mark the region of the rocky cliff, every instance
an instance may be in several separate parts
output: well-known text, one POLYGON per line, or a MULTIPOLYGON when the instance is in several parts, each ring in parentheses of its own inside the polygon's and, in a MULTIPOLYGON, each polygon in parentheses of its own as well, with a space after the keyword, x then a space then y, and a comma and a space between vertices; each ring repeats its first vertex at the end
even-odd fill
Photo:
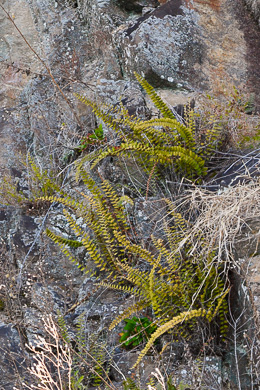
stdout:
MULTIPOLYGON (((71 180, 70 171, 64 168, 70 163, 69 155, 88 132, 98 125, 91 109, 77 100, 72 93, 79 93, 99 102, 117 105, 122 98, 130 114, 137 114, 143 118, 151 114, 151 104, 134 77, 134 72, 138 72, 150 82, 171 108, 207 93, 215 96, 221 101, 236 88, 254 97, 254 111, 259 111, 260 67, 259 0, 128 0, 3 0, 0 7, 0 99, 1 103, 0 128, 0 178, 9 173, 25 192, 28 184, 24 180, 24 166, 21 162, 20 152, 25 160, 29 152, 36 157, 41 169, 51 168, 56 172, 64 170, 63 181, 71 180)), ((30 378, 27 369, 31 356, 24 344, 35 341, 35 335, 42 334, 42 313, 65 313, 77 302, 81 302, 89 294, 91 298, 81 304, 67 316, 70 325, 82 312, 86 313, 88 334, 107 327, 113 316, 121 311, 125 304, 125 297, 118 293, 96 293, 93 279, 87 278, 59 253, 59 249, 43 234, 46 224, 56 227, 58 232, 69 233, 69 227, 61 215, 61 209, 52 207, 40 213, 13 205, 0 207, 0 238, 1 242, 0 301, 4 303, 0 315, 0 336, 3 353, 0 358, 0 388, 6 390, 16 387, 23 389, 22 381, 30 378)), ((251 325, 254 330, 250 336, 255 340, 253 350, 257 344, 257 319, 259 308, 259 223, 254 220, 251 225, 247 220, 236 251, 237 261, 244 266, 240 268, 243 287, 247 284, 249 291, 243 290, 250 309, 247 315, 255 318, 251 325), (242 252, 241 245, 245 250, 244 240, 248 243, 247 251, 242 252), (250 258, 253 252, 258 256, 250 258)), ((148 240, 151 232, 156 231, 162 205, 150 207, 143 199, 134 205, 134 214, 139 217, 138 224, 144 237, 148 240)), ((116 349, 112 378, 119 383, 127 376, 137 354, 116 349)), ((219 384, 221 374, 221 357, 208 357, 213 380, 208 389, 223 388, 226 378, 219 384)), ((107 177, 117 183, 123 182, 122 173, 110 164, 104 168, 107 177)), ((167 357, 172 368, 183 356, 182 346, 175 344, 175 351, 167 357)), ((148 377, 155 364, 149 355, 141 372, 144 378, 148 377)), ((234 284, 238 287, 234 300, 241 292, 239 278, 234 277, 234 284)), ((115 345, 117 335, 113 334, 109 339, 110 346, 115 345)), ((246 382, 242 382, 241 389, 248 389, 246 382)), ((78 255, 83 259, 85 254, 79 250, 78 255)), ((178 373, 186 369, 179 365, 178 373)), ((256 220, 260 217, 256 207, 256 220)))

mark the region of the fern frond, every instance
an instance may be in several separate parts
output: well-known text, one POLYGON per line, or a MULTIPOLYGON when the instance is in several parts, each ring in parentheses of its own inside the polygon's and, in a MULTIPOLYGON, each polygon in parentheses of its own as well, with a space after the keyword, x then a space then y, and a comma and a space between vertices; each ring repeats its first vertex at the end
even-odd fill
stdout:
POLYGON ((141 286, 140 292, 142 295, 146 295, 146 293, 149 289, 149 272, 142 271, 136 268, 132 267, 127 264, 123 263, 120 263, 120 267, 127 273, 123 275, 124 279, 132 283, 140 288, 141 286))
POLYGON ((140 246, 131 242, 123 235, 118 233, 118 231, 113 231, 114 235, 121 244, 129 251, 134 254, 138 255, 152 265, 152 266, 157 265, 161 272, 167 272, 167 270, 159 264, 158 265, 157 259, 153 256, 151 252, 140 246))
MULTIPOLYGON (((88 272, 84 266, 80 264, 76 258, 72 255, 66 247, 66 245, 58 240, 57 241, 54 234, 53 239, 53 241, 58 245, 60 249, 69 260, 73 263, 82 271, 88 273, 88 272)), ((52 239, 52 238, 50 235, 49 237, 52 239)), ((50 233, 52 233, 51 231, 50 233)))
POLYGON ((27 157, 29 165, 30 171, 31 171, 29 176, 33 175, 31 179, 30 177, 28 178, 32 180, 31 186, 32 194, 34 197, 38 197, 38 196, 43 194, 45 196, 51 195, 54 193, 59 193, 60 195, 64 195, 64 192, 59 185, 50 178, 48 172, 45 170, 41 170, 32 157, 30 153, 28 153, 28 157, 27 157))
POLYGON ((138 73, 134 72, 134 74, 136 78, 139 83, 144 89, 151 99, 156 107, 158 108, 165 118, 170 118, 175 119, 175 116, 165 103, 159 96, 155 91, 153 87, 141 76, 138 73))
POLYGON ((183 165, 191 171, 195 171, 199 175, 205 175, 207 170, 204 166, 205 163, 203 159, 190 149, 186 149, 180 146, 158 147, 154 147, 148 144, 142 144, 138 142, 130 141, 130 142, 121 144, 120 147, 116 147, 108 148, 104 151, 100 153, 98 157, 93 163, 91 168, 93 169, 101 160, 108 156, 117 156, 125 153, 130 151, 135 152, 149 156, 153 163, 160 163, 166 165, 172 164, 172 158, 175 157, 179 158, 178 164, 182 163, 183 165))
POLYGON ((98 285, 103 287, 120 291, 140 297, 140 293, 136 288, 129 286, 119 285, 111 284, 103 282, 99 282, 98 285))
POLYGON ((71 216, 66 210, 63 210, 65 216, 69 223, 71 228, 73 229, 76 234, 77 235, 82 237, 81 240, 82 243, 87 250, 90 256, 97 266, 100 267, 104 265, 104 261, 100 255, 98 249, 91 239, 90 239, 84 231, 79 227, 75 221, 71 216))
POLYGON ((49 196, 43 196, 45 197, 40 197, 36 199, 36 201, 39 200, 48 201, 54 203, 60 203, 76 211, 77 210, 87 210, 86 206, 81 202, 75 200, 68 196, 67 197, 49 196))
POLYGON ((70 246, 68 247, 77 248, 84 245, 83 244, 83 243, 79 241, 75 240, 68 239, 61 237, 57 235, 53 232, 47 228, 45 231, 46 235, 50 238, 57 243, 59 243, 57 242, 70 246))
MULTIPOLYGON (((176 119, 166 118, 161 118, 159 119, 153 119, 141 122, 135 125, 134 130, 139 132, 144 131, 151 128, 151 126, 159 126, 164 128, 165 134, 161 131, 162 132, 156 132, 156 138, 158 139, 162 138, 162 140, 166 140, 168 138, 169 141, 174 142, 174 139, 172 139, 168 136, 181 136, 181 137, 185 143, 186 147, 192 150, 195 150, 195 145, 196 145, 192 130, 180 123, 176 119), (166 133, 171 130, 169 135, 166 133)), ((151 134, 153 132, 150 130, 151 134)))
POLYGON ((197 309, 199 310, 193 310, 184 312, 174 318, 158 328, 151 336, 145 347, 140 353, 138 358, 136 362, 132 368, 135 368, 140 362, 154 343, 157 338, 171 329, 178 324, 182 322, 186 322, 193 318, 206 316, 207 314, 206 310, 202 309, 197 309))
POLYGON ((79 353, 83 358, 84 355, 84 350, 86 350, 86 338, 85 313, 83 312, 77 317, 76 322, 76 342, 79 353))
POLYGON ((87 105, 91 107, 94 113, 107 125, 117 132, 120 131, 120 127, 118 121, 112 116, 104 112, 98 105, 87 98, 83 96, 76 93, 74 95, 82 102, 87 105))
POLYGON ((113 218, 117 221, 121 221, 124 226, 126 229, 128 224, 124 214, 123 209, 119 201, 118 195, 116 193, 113 188, 107 180, 103 180, 101 186, 104 192, 106 197, 108 198, 111 203, 113 208, 113 212, 115 213, 115 218, 113 218))
MULTIPOLYGON (((155 278, 154 276, 156 269, 158 266, 161 260, 161 256, 159 255, 156 262, 153 267, 150 273, 149 278, 149 282, 148 289, 149 299, 151 303, 151 305, 156 315, 157 315, 158 311, 159 308, 160 310, 160 306, 158 303, 155 284, 155 278)), ((162 287, 160 284, 160 288, 162 287)))
POLYGON ((216 316, 222 305, 226 296, 230 291, 230 288, 228 289, 223 293, 221 295, 218 301, 218 303, 215 309, 213 310, 215 311, 210 310, 208 313, 207 318, 210 323, 215 316, 216 316))
POLYGON ((63 339, 66 343, 70 344, 71 341, 68 330, 65 320, 64 316, 63 316, 59 310, 58 311, 58 315, 57 319, 59 327, 60 327, 61 333, 63 339))
POLYGON ((109 330, 111 330, 116 327, 119 323, 125 319, 149 306, 149 302, 143 299, 140 300, 123 311, 120 315, 115 318, 109 327, 109 330))

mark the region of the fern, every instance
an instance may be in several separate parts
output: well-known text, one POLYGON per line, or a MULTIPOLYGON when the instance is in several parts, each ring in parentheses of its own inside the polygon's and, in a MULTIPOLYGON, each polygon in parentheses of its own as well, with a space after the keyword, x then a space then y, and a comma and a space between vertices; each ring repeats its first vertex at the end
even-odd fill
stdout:
POLYGON ((37 203, 37 198, 44 196, 63 195, 65 195, 61 187, 61 176, 51 170, 45 170, 40 168, 29 153, 26 160, 24 157, 21 162, 26 167, 26 171, 22 173, 27 185, 26 189, 18 190, 19 186, 19 181, 8 175, 4 176, 0 184, 0 199, 1 203, 8 205, 14 204, 15 205, 19 204, 27 208, 30 205, 34 207, 36 211, 40 209, 39 205, 37 203))
POLYGON ((199 310, 193 310, 188 312, 184 312, 170 320, 160 327, 152 334, 150 339, 143 350, 141 351, 137 360, 133 367, 134 368, 137 366, 157 339, 163 334, 171 329, 178 324, 184 321, 187 321, 193 318, 206 316, 207 312, 206 311, 202 309, 197 309, 199 310))
MULTIPOLYGON (((227 313, 226 296, 229 291, 224 285, 220 277, 221 269, 213 264, 214 252, 208 253, 207 264, 204 259, 197 255, 197 251, 194 251, 194 243, 187 240, 183 247, 181 257, 178 249, 181 241, 187 234, 188 224, 179 214, 171 211, 175 220, 175 224, 170 229, 168 226, 168 238, 171 244, 172 251, 168 250, 162 240, 155 240, 153 237, 153 242, 158 251, 158 255, 157 259, 148 252, 137 245, 133 245, 126 239, 119 239, 128 249, 140 256, 141 264, 145 259, 151 267, 148 272, 126 264, 121 264, 121 268, 123 268, 127 275, 122 277, 135 286, 135 296, 139 290, 142 301, 141 308, 148 306, 152 307, 158 323, 163 333, 173 327, 180 325, 181 334, 186 335, 188 330, 192 331, 195 322, 191 319, 200 316, 204 316, 210 323, 219 312, 221 334, 224 338, 227 328, 227 323, 222 313, 227 313), (169 323, 169 316, 174 319, 168 328, 163 325, 169 323), (189 311, 195 315, 190 316, 186 315, 189 311), (182 313, 186 313, 183 318, 182 313), (184 323, 181 321, 185 318, 184 323)), ((129 309, 114 320, 110 327, 110 330, 115 326, 123 319, 128 317, 130 313, 135 313, 139 306, 135 304, 135 306, 129 309)), ((197 250, 199 251, 203 242, 203 237, 198 235, 199 244, 197 250)), ((118 289, 124 290, 121 286, 118 289)), ((111 288, 116 288, 114 284, 111 288)))
POLYGON ((51 238, 51 239, 57 243, 63 244, 73 248, 77 248, 84 245, 83 244, 83 243, 79 241, 75 240, 67 239, 54 234, 53 232, 48 229, 46 229, 46 235, 51 238))
POLYGON ((69 251, 68 247, 76 249, 81 246, 85 248, 98 269, 108 276, 119 274, 123 271, 119 264, 124 261, 124 251, 113 232, 117 231, 125 234, 128 229, 128 224, 124 212, 124 208, 120 202, 120 198, 116 194, 111 185, 106 181, 102 181, 100 189, 90 176, 83 170, 81 170, 81 176, 88 190, 92 192, 92 195, 85 195, 85 193, 80 193, 82 201, 74 199, 70 196, 58 197, 54 196, 40 198, 43 200, 62 203, 67 209, 63 210, 64 215, 74 233, 79 239, 73 240, 62 237, 47 229, 46 233, 54 242, 58 244, 63 253, 83 271, 89 273, 85 266, 78 263, 73 254, 69 251), (84 230, 77 223, 73 215, 75 213, 83 218, 84 223, 91 229, 95 236, 95 240, 84 230), (68 211, 69 208, 73 213, 68 211))
POLYGON ((71 342, 71 340, 66 323, 64 317, 61 313, 62 312, 58 311, 58 316, 57 318, 58 324, 60 328, 62 337, 65 342, 69 345, 71 342))
POLYGON ((111 324, 110 330, 120 322, 139 311, 151 307, 158 329, 152 340, 148 342, 148 348, 159 335, 170 330, 175 334, 186 336, 193 331, 197 317, 203 317, 206 323, 212 322, 218 315, 222 336, 225 337, 227 326, 225 315, 227 308, 226 297, 229 291, 220 276, 222 271, 220 265, 214 265, 215 251, 208 252, 204 257, 202 250, 206 243, 201 233, 191 240, 189 233, 190 225, 174 208, 169 200, 164 200, 169 208, 170 223, 166 218, 164 226, 167 241, 159 240, 152 237, 153 248, 149 250, 131 239, 129 226, 119 197, 111 185, 106 181, 102 181, 99 187, 85 171, 80 170, 84 182, 91 194, 87 196, 83 191, 79 194, 83 198, 75 200, 71 197, 45 197, 50 201, 59 201, 67 207, 64 211, 64 215, 74 233, 79 239, 75 240, 60 237, 50 230, 46 231, 47 235, 60 246, 61 250, 84 272, 90 272, 84 265, 78 264, 75 258, 69 251, 69 247, 73 249, 83 245, 98 271, 100 280, 100 285, 126 293, 135 295, 137 301, 117 317, 111 324), (84 229, 77 222, 72 213, 82 217, 83 221, 93 233, 84 229))
POLYGON ((177 121, 173 113, 156 93, 146 80, 136 74, 136 78, 149 95, 156 106, 162 112, 163 118, 143 121, 130 116, 125 108, 121 105, 117 108, 111 109, 109 114, 106 113, 94 103, 81 96, 75 95, 84 103, 91 106, 95 114, 107 124, 111 128, 115 131, 120 141, 120 145, 116 146, 109 146, 96 152, 92 155, 83 157, 83 159, 77 163, 79 171, 86 160, 93 159, 92 169, 102 160, 108 156, 113 156, 132 157, 132 154, 136 157, 138 162, 148 174, 155 170, 154 174, 155 178, 157 173, 161 169, 158 164, 165 167, 174 165, 177 172, 180 171, 188 177, 204 176, 207 172, 201 146, 196 144, 195 127, 195 121, 191 111, 189 115, 188 127, 177 121))
POLYGON ((167 118, 175 119, 175 117, 171 110, 169 109, 165 103, 159 96, 155 91, 154 89, 145 79, 135 72, 135 76, 140 85, 142 86, 149 96, 155 105, 163 115, 166 119, 167 118))

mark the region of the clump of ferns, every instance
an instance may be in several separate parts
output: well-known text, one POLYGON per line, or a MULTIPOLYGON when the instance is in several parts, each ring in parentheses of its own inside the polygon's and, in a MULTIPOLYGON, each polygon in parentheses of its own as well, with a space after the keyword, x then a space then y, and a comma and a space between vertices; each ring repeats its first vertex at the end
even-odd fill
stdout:
POLYGON ((71 239, 63 238, 47 228, 46 233, 51 239, 58 244, 63 253, 68 256, 71 261, 77 264, 80 269, 84 272, 93 275, 99 275, 106 278, 114 277, 119 275, 124 271, 119 267, 120 262, 126 262, 130 264, 136 261, 135 256, 127 252, 114 233, 115 232, 124 237, 133 237, 134 233, 131 228, 124 206, 125 199, 132 203, 131 199, 125 196, 121 197, 117 196, 116 192, 108 181, 102 180, 99 187, 87 172, 81 169, 80 173, 80 177, 85 185, 87 193, 83 192, 77 193, 77 198, 74 198, 70 195, 63 193, 62 197, 54 196, 39 198, 44 201, 61 203, 66 207, 63 211, 65 217, 73 232, 79 239, 71 239), (68 248, 84 247, 96 268, 93 272, 84 265, 79 263, 78 259, 68 248), (81 217, 81 223, 77 224, 77 217, 81 217), (83 225, 87 225, 87 229, 82 228, 83 225), (72 215, 68 209, 72 210, 72 215))
POLYGON ((20 204, 23 208, 24 206, 29 213, 40 213, 41 211, 46 209, 46 203, 38 199, 39 197, 44 196, 52 195, 56 193, 62 193, 61 184, 62 179, 60 175, 57 179, 57 174, 51 170, 41 168, 35 161, 29 153, 28 154, 26 160, 22 159, 21 160, 26 169, 24 180, 24 185, 21 185, 17 180, 10 176, 5 176, 2 180, 0 187, 0 199, 2 204, 11 205, 15 205, 20 204))
POLYGON ((108 110, 107 112, 95 103, 84 97, 77 94, 78 99, 84 103, 91 106, 95 114, 110 128, 116 133, 118 138, 117 145, 107 146, 97 151, 92 155, 85 156, 77 163, 80 168, 86 160, 93 159, 92 169, 107 156, 121 156, 127 158, 134 157, 147 173, 155 176, 161 172, 164 168, 173 166, 177 172, 188 178, 195 179, 206 175, 207 171, 205 163, 210 154, 214 151, 220 137, 219 130, 216 126, 211 127, 200 137, 198 137, 194 112, 189 109, 186 116, 185 124, 178 121, 172 111, 158 95, 149 83, 139 75, 135 74, 138 81, 147 93, 155 105, 160 111, 162 117, 148 120, 142 120, 130 115, 127 110, 122 104, 108 110))
POLYGON ((101 340, 100 332, 93 333, 89 335, 86 328, 84 313, 77 317, 76 324, 76 331, 74 332, 69 331, 64 316, 59 312, 58 319, 58 323, 60 330, 61 336, 63 340, 71 350, 72 362, 72 370, 71 375, 72 379, 73 389, 84 388, 84 389, 89 387, 84 385, 89 385, 97 387, 102 383, 109 379, 108 372, 110 367, 109 360, 107 357, 106 342, 101 340))
POLYGON ((147 308, 152 308, 156 324, 158 328, 152 335, 146 346, 140 355, 138 362, 147 352, 156 339, 165 332, 171 331, 177 335, 189 336, 196 326, 198 317, 206 323, 210 323, 217 317, 221 334, 224 339, 227 328, 227 322, 225 316, 228 310, 226 298, 229 290, 222 276, 223 271, 219 263, 215 264, 215 254, 214 250, 207 252, 202 250, 207 244, 199 232, 196 237, 191 239, 189 233, 189 224, 181 215, 173 210, 169 201, 165 200, 169 206, 173 221, 170 225, 165 222, 165 231, 166 241, 152 237, 153 249, 149 250, 135 242, 122 205, 121 200, 108 182, 104 180, 99 188, 95 182, 86 172, 81 169, 81 176, 91 195, 82 194, 82 201, 73 199, 69 197, 45 197, 49 201, 60 202, 82 217, 83 221, 94 234, 96 239, 91 238, 89 233, 80 226, 68 210, 64 209, 64 214, 79 240, 69 240, 59 236, 49 230, 46 231, 48 236, 59 245, 62 251, 86 273, 90 272, 86 265, 79 264, 76 258, 72 256, 68 247, 84 246, 96 266, 97 272, 100 280, 100 285, 132 294, 136 299, 135 304, 129 307, 112 322, 110 329, 112 329, 123 320, 140 311, 147 308))
MULTIPOLYGON (((154 246, 157 250, 157 256, 139 246, 132 243, 123 237, 119 238, 121 242, 128 250, 138 254, 143 260, 149 264, 149 268, 146 272, 140 268, 125 264, 120 265, 126 272, 125 279, 133 285, 132 291, 127 286, 126 291, 130 291, 136 298, 137 302, 133 306, 128 308, 113 321, 110 327, 111 330, 121 321, 130 315, 142 310, 147 307, 152 307, 156 324, 158 328, 152 335, 146 346, 140 354, 136 364, 138 364, 156 340, 164 333, 170 331, 178 338, 180 336, 189 337, 195 329, 199 318, 208 324, 212 322, 213 318, 217 317, 221 336, 225 338, 227 327, 226 315, 228 311, 228 307, 226 297, 229 291, 221 275, 222 271, 221 266, 214 263, 215 252, 211 251, 204 259, 200 254, 202 246, 206 245, 201 235, 197 237, 196 242, 187 239, 188 227, 187 223, 179 213, 172 213, 175 223, 172 227, 166 226, 165 231, 167 239, 167 243, 152 237, 154 246)), ((118 286, 116 284, 100 283, 104 286, 122 290, 122 285, 118 286)))

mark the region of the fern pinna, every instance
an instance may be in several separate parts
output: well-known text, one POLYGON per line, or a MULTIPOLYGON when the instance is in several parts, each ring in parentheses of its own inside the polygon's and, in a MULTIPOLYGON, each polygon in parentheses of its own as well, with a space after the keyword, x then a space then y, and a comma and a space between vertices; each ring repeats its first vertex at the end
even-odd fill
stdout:
POLYGON ((78 99, 86 104, 91 106, 95 114, 109 127, 117 134, 118 138, 117 145, 106 147, 97 151, 91 156, 85 156, 79 163, 80 167, 87 160, 93 158, 92 168, 96 166, 101 160, 108 156, 115 156, 134 157, 143 168, 149 173, 157 165, 156 171, 160 171, 160 167, 174 166, 176 170, 180 171, 187 177, 196 177, 205 175, 207 171, 201 150, 202 148, 196 143, 195 130, 195 122, 191 120, 186 122, 189 125, 184 125, 177 120, 172 112, 157 94, 153 88, 140 76, 136 73, 136 78, 151 98, 156 107, 161 111, 163 118, 147 120, 141 120, 129 115, 128 111, 122 105, 112 108, 106 112, 95 103, 84 97, 77 94, 78 99))

